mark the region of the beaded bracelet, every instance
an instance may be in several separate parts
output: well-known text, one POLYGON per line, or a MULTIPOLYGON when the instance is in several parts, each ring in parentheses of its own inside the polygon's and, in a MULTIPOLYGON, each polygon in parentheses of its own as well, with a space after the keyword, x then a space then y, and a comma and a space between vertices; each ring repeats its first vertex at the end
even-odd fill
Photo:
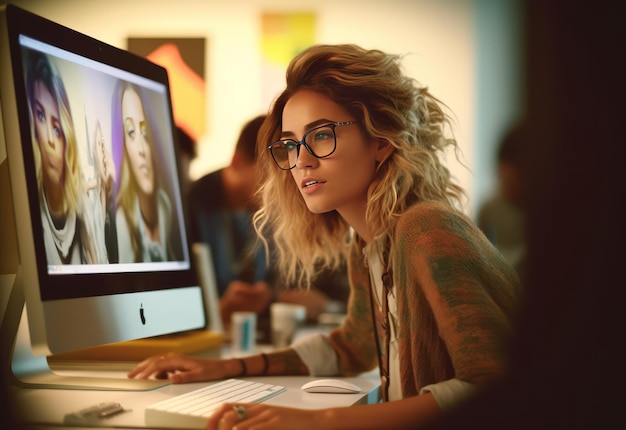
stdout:
POLYGON ((269 360, 266 354, 262 352, 261 357, 263 358, 264 364, 263 370, 261 374, 262 375, 266 375, 269 368, 269 360))
POLYGON ((244 360, 240 358, 238 359, 241 365, 242 369, 242 373, 236 376, 239 377, 247 376, 247 367, 244 360))

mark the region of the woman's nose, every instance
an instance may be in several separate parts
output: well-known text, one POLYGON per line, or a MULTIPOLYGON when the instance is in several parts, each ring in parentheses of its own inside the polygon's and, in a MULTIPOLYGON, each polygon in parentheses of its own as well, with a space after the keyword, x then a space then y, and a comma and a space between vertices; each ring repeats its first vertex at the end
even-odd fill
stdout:
POLYGON ((316 167, 319 162, 319 159, 313 156, 307 149, 304 145, 301 145, 297 160, 296 161, 296 167, 299 168, 316 167))
POLYGON ((54 125, 48 123, 46 128, 47 134, 47 141, 50 147, 55 147, 56 141, 56 134, 54 129, 54 125))
POLYGON ((146 151, 146 147, 148 143, 146 142, 145 138, 141 135, 140 134, 139 141, 139 148, 138 150, 141 155, 145 155, 146 151))

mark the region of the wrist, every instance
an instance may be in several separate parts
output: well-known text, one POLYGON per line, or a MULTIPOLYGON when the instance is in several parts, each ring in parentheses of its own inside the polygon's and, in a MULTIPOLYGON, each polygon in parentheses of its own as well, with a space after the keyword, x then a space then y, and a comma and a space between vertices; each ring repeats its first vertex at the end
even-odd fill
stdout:
POLYGON ((235 378, 247 376, 247 368, 246 364, 242 358, 233 358, 228 360, 225 369, 226 377, 235 378))
POLYGON ((262 353, 262 354, 245 358, 234 358, 228 361, 227 375, 231 375, 231 377, 236 378, 250 376, 264 376, 268 374, 269 368, 269 359, 266 353, 262 353))

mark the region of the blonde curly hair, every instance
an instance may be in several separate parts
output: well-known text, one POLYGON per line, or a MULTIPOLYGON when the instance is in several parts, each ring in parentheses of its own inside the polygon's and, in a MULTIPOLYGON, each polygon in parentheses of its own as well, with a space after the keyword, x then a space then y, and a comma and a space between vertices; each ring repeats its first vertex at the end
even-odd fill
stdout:
POLYGON ((388 54, 379 50, 367 50, 352 44, 337 45, 315 45, 305 50, 291 61, 286 72, 286 87, 273 103, 258 136, 258 157, 261 186, 257 195, 261 204, 254 217, 254 225, 266 247, 272 242, 273 263, 288 285, 309 286, 319 269, 337 269, 347 257, 349 246, 355 239, 350 227, 336 211, 314 215, 309 211, 291 174, 278 168, 273 161, 267 146, 280 138, 283 112, 286 103, 298 90, 308 89, 326 96, 346 109, 356 120, 367 136, 389 143, 394 148, 390 156, 378 165, 375 179, 369 187, 366 220, 371 229, 372 237, 381 235, 391 238, 397 217, 415 202, 424 200, 441 202, 457 208, 463 204, 464 190, 453 182, 449 171, 440 160, 446 148, 451 147, 457 156, 459 150, 455 140, 444 135, 452 119, 445 111, 445 106, 414 80, 403 73, 400 56, 388 54))

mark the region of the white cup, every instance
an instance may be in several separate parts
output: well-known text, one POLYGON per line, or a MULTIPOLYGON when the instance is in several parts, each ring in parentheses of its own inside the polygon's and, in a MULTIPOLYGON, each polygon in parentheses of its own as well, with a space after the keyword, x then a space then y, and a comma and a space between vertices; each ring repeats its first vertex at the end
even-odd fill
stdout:
POLYGON ((253 312, 234 312, 231 316, 231 342, 233 353, 250 353, 254 351, 256 346, 256 331, 257 315, 253 312))
POLYGON ((305 306, 301 305, 277 302, 270 305, 271 323, 271 333, 272 343, 274 348, 284 348, 290 345, 298 328, 306 320, 306 310, 305 306))

